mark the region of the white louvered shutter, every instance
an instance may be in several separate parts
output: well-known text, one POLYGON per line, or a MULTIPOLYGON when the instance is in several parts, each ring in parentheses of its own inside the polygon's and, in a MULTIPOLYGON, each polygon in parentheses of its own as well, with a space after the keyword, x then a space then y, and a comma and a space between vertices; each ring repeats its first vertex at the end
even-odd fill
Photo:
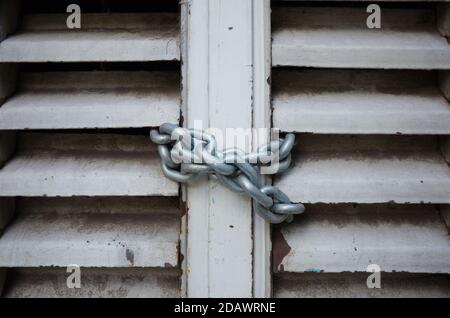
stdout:
POLYGON ((2 297, 177 297, 181 295, 181 273, 179 261, 180 215, 177 184, 164 177, 159 166, 158 155, 148 136, 149 129, 165 122, 178 122, 180 115, 180 84, 179 13, 177 1, 82 1, 82 29, 67 30, 65 9, 71 1, 49 2, 0 0, 0 164, 0 226, 3 230, 0 240, 0 266, 2 270, 2 297), (82 289, 68 289, 66 285, 66 265, 80 265, 82 289), (17 27, 14 20, 15 10, 19 13, 17 27))
POLYGON ((0 0, 0 249, 0 292, 2 297, 97 297, 268 296, 273 288, 274 297, 361 296, 450 296, 450 166, 450 11, 448 2, 380 1, 382 30, 366 28, 368 1, 272 1, 272 45, 269 53, 268 1, 235 0, 183 1, 180 14, 178 0, 81 0, 82 30, 68 30, 65 9, 72 1, 0 0), (293 223, 271 227, 258 218, 251 218, 251 203, 212 183, 189 186, 186 192, 163 176, 156 147, 148 139, 149 128, 168 122, 190 125, 199 118, 213 126, 267 127, 269 122, 284 132, 296 132, 297 144, 293 153, 294 167, 272 181, 294 201, 306 203, 307 213, 297 216, 293 223), (66 288, 66 265, 81 265, 81 289, 66 288), (371 264, 380 265, 382 289, 367 289, 367 268, 371 264), (268 109, 270 88, 272 111, 268 109))
POLYGON ((275 184, 288 194, 293 201, 306 203, 307 213, 295 218, 295 222, 274 227, 272 235, 273 247, 274 297, 331 297, 450 296, 450 243, 447 226, 450 200, 450 179, 448 137, 450 133, 450 116, 449 91, 450 47, 445 32, 445 16, 449 11, 436 3, 404 2, 380 2, 382 29, 368 29, 366 23, 368 2, 330 2, 272 1, 272 91, 273 125, 285 132, 296 132, 297 138, 293 169, 275 179, 275 184), (381 267, 381 289, 368 289, 366 267, 375 263, 381 267))

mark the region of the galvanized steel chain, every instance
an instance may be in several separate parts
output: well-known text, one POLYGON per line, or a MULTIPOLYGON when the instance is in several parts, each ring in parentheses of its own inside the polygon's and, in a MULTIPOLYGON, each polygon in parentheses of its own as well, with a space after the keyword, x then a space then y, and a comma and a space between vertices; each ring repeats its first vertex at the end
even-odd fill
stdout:
POLYGON ((281 173, 289 168, 291 161, 291 152, 295 139, 294 134, 288 134, 284 137, 271 142, 258 148, 257 152, 245 153, 237 148, 226 149, 222 151, 218 151, 216 140, 213 135, 201 130, 187 129, 171 123, 165 123, 157 129, 151 130, 150 135, 151 140, 158 145, 158 152, 161 158, 161 167, 165 176, 174 181, 184 183, 190 182, 200 175, 208 174, 217 179, 227 188, 238 193, 246 193, 254 199, 254 209, 258 214, 271 223, 291 222, 293 215, 303 213, 305 208, 301 203, 292 203, 288 196, 276 187, 262 184, 260 176, 261 167, 269 167, 269 162, 272 166, 271 173, 281 173))

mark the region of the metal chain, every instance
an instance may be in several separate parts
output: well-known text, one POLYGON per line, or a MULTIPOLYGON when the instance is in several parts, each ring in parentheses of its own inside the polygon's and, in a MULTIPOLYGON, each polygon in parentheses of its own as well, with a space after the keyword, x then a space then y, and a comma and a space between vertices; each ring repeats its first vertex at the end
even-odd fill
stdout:
POLYGON ((219 152, 214 136, 204 131, 183 128, 171 123, 165 123, 157 129, 151 130, 150 135, 151 140, 158 145, 158 152, 161 158, 161 167, 165 176, 174 181, 184 183, 190 182, 200 175, 207 174, 217 179, 227 188, 238 193, 247 193, 254 201, 254 210, 262 217, 270 223, 280 223, 284 221, 291 222, 294 214, 302 214, 305 209, 302 203, 292 203, 288 196, 276 187, 262 184, 260 170, 264 166, 269 167, 268 163, 274 164, 274 158, 279 158, 270 173, 281 173, 289 168, 291 161, 291 152, 295 139, 294 134, 287 134, 284 139, 280 139, 259 147, 257 152, 247 154, 237 148, 227 149, 219 152))

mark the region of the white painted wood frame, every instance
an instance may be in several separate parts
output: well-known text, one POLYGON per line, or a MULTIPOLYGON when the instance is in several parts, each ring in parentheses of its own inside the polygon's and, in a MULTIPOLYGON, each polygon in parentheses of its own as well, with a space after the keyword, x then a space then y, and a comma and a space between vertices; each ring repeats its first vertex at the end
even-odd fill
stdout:
MULTIPOLYGON (((253 107, 253 128, 271 128, 271 103, 270 99, 271 77, 271 11, 270 0, 254 0, 253 13, 253 82, 254 86, 253 107)), ((272 293, 271 270, 271 225, 254 212, 253 218, 253 296, 259 298, 271 297, 272 293)), ((254 151, 265 141, 254 139, 254 151)), ((266 176, 265 180, 266 184, 270 182, 270 177, 266 176)))
MULTIPOLYGON (((186 42, 182 45, 184 69, 183 88, 184 125, 192 128, 195 120, 202 120, 204 128, 213 127, 221 129, 230 128, 250 128, 254 119, 253 109, 254 53, 254 38, 253 9, 261 5, 252 0, 193 0, 184 2, 182 25, 186 42)), ((187 209, 187 242, 185 271, 185 288, 187 297, 253 297, 253 284, 252 253, 253 249, 251 201, 248 197, 230 192, 213 180, 206 180, 188 186, 186 191, 187 209)))

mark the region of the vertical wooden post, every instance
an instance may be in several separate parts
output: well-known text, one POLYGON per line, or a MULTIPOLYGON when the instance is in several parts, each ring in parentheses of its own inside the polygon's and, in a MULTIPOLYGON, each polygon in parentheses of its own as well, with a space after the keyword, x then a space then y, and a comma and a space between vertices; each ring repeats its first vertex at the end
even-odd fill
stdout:
MULTIPOLYGON (((181 59, 181 83, 182 87, 181 98, 181 108, 180 125, 187 125, 184 116, 187 116, 187 71, 188 49, 188 26, 190 11, 190 5, 189 1, 180 1, 181 9, 180 29, 181 29, 180 43, 181 59)), ((185 298, 188 297, 187 290, 187 281, 188 277, 187 268, 187 250, 188 246, 187 237, 188 239, 187 230, 188 230, 187 225, 188 218, 187 217, 188 208, 187 203, 187 185, 181 184, 180 188, 181 202, 180 206, 181 214, 180 248, 180 257, 182 274, 181 277, 181 297, 185 298)))
MULTIPOLYGON (((254 0, 253 41, 254 63, 253 61, 254 74, 253 78, 254 84, 253 128, 260 128, 269 129, 271 125, 270 85, 271 79, 271 17, 270 0, 254 0)), ((253 231, 254 245, 253 260, 253 285, 254 297, 271 297, 271 265, 270 261, 271 249, 271 243, 270 224, 263 219, 258 215, 254 213, 253 231)), ((262 144, 270 140, 260 140, 254 137, 253 151, 255 151, 262 144)), ((270 178, 265 178, 265 183, 270 183, 270 178)))
MULTIPOLYGON (((185 125, 192 128, 196 120, 201 120, 204 128, 215 127, 225 132, 226 128, 252 128, 253 66, 253 15, 253 0, 190 0, 188 4, 186 24, 186 50, 184 82, 185 98, 185 125)), ((233 193, 213 180, 205 180, 187 187, 187 266, 186 270, 187 282, 187 296, 192 297, 252 297, 252 225, 251 200, 246 196, 233 193)))

